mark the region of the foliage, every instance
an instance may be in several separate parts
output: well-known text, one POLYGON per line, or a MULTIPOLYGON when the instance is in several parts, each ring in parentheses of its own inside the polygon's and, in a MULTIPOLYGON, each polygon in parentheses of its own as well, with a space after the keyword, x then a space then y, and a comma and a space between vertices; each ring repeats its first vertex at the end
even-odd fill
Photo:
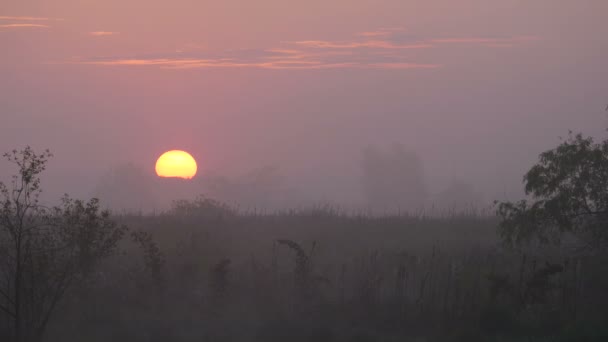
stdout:
MULTIPOLYGON (((95 273, 105 280, 79 289, 79 296, 69 296, 54 312, 48 332, 49 341, 99 340, 128 341, 170 340, 175 341, 205 340, 224 341, 345 341, 358 340, 391 341, 551 341, 571 329, 569 341, 579 341, 581 336, 589 336, 588 341, 605 340, 605 329, 577 328, 580 322, 597 322, 598 327, 605 326, 608 304, 606 292, 606 259, 579 255, 567 258, 559 254, 522 256, 512 250, 496 251, 495 217, 456 215, 448 218, 348 215, 335 210, 315 210, 298 214, 293 212, 257 215, 240 214, 220 202, 205 199, 177 202, 171 215, 151 216, 128 216, 117 218, 140 228, 131 234, 132 242, 112 262, 100 263, 115 248, 108 248, 124 235, 106 213, 100 212, 96 201, 84 202, 66 198, 58 208, 46 208, 39 204, 31 206, 31 214, 23 216, 30 232, 39 232, 31 238, 30 256, 22 262, 21 292, 22 312, 39 313, 45 306, 27 304, 43 298, 43 289, 50 295, 63 274, 69 275, 63 294, 95 273), (143 251, 145 277, 133 277, 133 268, 123 267, 138 260, 143 251), (281 267, 276 252, 278 245, 289 252, 289 266, 281 267), (157 279, 163 291, 143 291, 139 284, 154 285, 157 279), (322 241, 317 249, 314 241, 322 241)), ((15 340, 14 318, 5 312, 14 312, 12 288, 0 287, 7 295, 0 294, 0 304, 7 310, 0 313, 0 340, 15 340), (3 335, 6 321, 11 323, 11 336, 3 335)), ((1 275, 11 275, 9 255, 13 255, 9 229, 2 225, 1 275)), ((40 339, 30 333, 34 320, 22 314, 20 341, 40 339)), ((13 214, 17 207, 9 202, 7 212, 13 214)))
POLYGON ((180 200, 174 201, 171 212, 175 215, 187 217, 221 219, 229 217, 233 217, 237 212, 227 204, 213 199, 201 196, 192 201, 186 200, 180 200))
POLYGON ((608 139, 596 144, 592 137, 584 137, 580 134, 574 135, 570 133, 569 137, 558 146, 541 154, 537 163, 524 176, 525 189, 526 195, 530 195, 533 201, 523 200, 514 203, 510 202, 498 203, 498 214, 502 220, 499 231, 504 241, 511 245, 532 240, 536 240, 543 244, 560 242, 565 234, 571 234, 581 239, 586 247, 592 249, 600 249, 606 247, 608 240, 608 232, 606 225, 608 218, 608 139))
MULTIPOLYGON (((301 246, 294 241, 285 239, 278 239, 277 243, 289 247, 295 254, 294 259, 295 263, 294 270, 294 283, 301 295, 308 296, 311 284, 311 276, 312 268, 311 255, 307 254, 301 246)), ((312 254, 314 247, 314 243, 310 253, 312 254)))
MULTIPOLYGON (((325 213, 314 217, 285 214, 247 216, 240 214, 233 218, 212 223, 204 217, 193 217, 186 221, 175 215, 161 216, 144 215, 118 218, 154 236, 166 264, 160 271, 164 282, 163 292, 143 291, 139 284, 151 285, 150 277, 133 277, 133 268, 124 265, 139 263, 142 250, 137 244, 125 244, 125 250, 103 268, 105 281, 93 289, 87 288, 76 301, 65 301, 49 328, 49 341, 144 341, 159 340, 182 341, 352 341, 358 338, 374 341, 552 341, 552 337, 580 322, 605 322, 608 305, 606 293, 606 260, 579 255, 565 259, 560 255, 531 253, 524 258, 515 250, 496 251, 495 218, 457 216, 450 219, 398 217, 365 217, 325 213), (319 241, 311 254, 313 241, 319 241), (276 239, 277 235, 284 238, 280 244, 276 239)), ((573 331, 571 336, 578 336, 583 332, 573 331)))
POLYGON ((294 270, 294 284, 297 292, 302 299, 310 299, 318 290, 317 285, 324 283, 328 283, 329 279, 313 274, 314 269, 312 261, 312 257, 316 246, 316 242, 313 242, 310 252, 306 253, 302 247, 295 241, 284 239, 275 240, 278 244, 286 246, 295 253, 294 259, 295 263, 294 270))
POLYGON ((162 271, 164 264, 164 257, 158 246, 149 232, 138 230, 131 232, 131 239, 138 244, 143 252, 144 264, 145 271, 149 274, 152 282, 158 290, 162 289, 164 281, 162 275, 162 271))
POLYGON ((231 261, 230 259, 224 258, 217 263, 213 268, 210 275, 210 285, 217 295, 221 295, 227 290, 229 283, 229 272, 231 261))
POLYGON ((0 182, 0 235, 1 255, 0 308, 12 323, 8 330, 10 340, 19 342, 40 340, 51 317, 58 303, 70 288, 86 279, 101 261, 112 253, 127 229, 111 220, 108 211, 100 211, 99 202, 95 199, 85 202, 64 196, 60 206, 49 208, 39 202, 41 189, 39 176, 45 169, 48 160, 52 155, 48 150, 38 155, 29 146, 21 151, 15 150, 4 155, 10 162, 17 165, 19 171, 12 179, 11 188, 0 182))

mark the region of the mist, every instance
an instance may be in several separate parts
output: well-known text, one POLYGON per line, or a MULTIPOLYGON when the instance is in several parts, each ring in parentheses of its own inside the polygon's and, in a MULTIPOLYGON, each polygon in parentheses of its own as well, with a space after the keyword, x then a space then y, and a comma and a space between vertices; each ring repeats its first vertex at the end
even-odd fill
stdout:
MULTIPOLYGON (((490 4, 474 0, 456 7, 422 5, 416 2, 384 2, 377 7, 386 13, 399 9, 416 8, 417 16, 405 10, 399 15, 369 16, 355 11, 369 5, 363 0, 345 7, 331 5, 318 20, 321 27, 306 33, 296 24, 285 27, 283 20, 266 22, 268 34, 255 38, 235 35, 259 24, 261 17, 245 24, 216 31, 205 26, 221 24, 200 19, 185 19, 190 31, 186 38, 180 34, 184 23, 175 31, 159 34, 154 17, 169 5, 151 6, 138 24, 155 28, 147 34, 126 20, 108 21, 112 13, 81 6, 68 7, 45 8, 26 2, 11 4, 2 12, 39 13, 64 20, 45 22, 51 27, 38 29, 3 29, 0 35, 4 46, 1 87, 2 121, 0 143, 7 150, 28 145, 51 149, 55 156, 47 177, 53 181, 46 191, 50 199, 66 192, 79 197, 91 196, 106 174, 126 163, 136 165, 147 176, 154 176, 153 163, 162 152, 176 148, 191 152, 199 162, 199 178, 215 175, 237 180, 259 168, 274 167, 291 204, 329 202, 348 207, 364 208, 366 199, 361 181, 363 152, 367 147, 386 148, 398 143, 419 156, 429 194, 442 193, 454 179, 469 183, 488 200, 520 197, 521 175, 538 154, 554 144, 571 130, 601 137, 607 121, 603 109, 606 96, 606 23, 601 16, 606 6, 602 1, 586 1, 579 4, 547 2, 547 6, 512 1, 490 4), (122 55, 129 58, 172 58, 179 49, 184 57, 227 54, 247 58, 279 46, 286 40, 356 41, 360 32, 380 30, 384 27, 397 27, 393 37, 384 35, 379 38, 413 43, 445 38, 485 38, 496 43, 454 43, 403 52, 345 49, 353 60, 366 58, 375 63, 374 53, 402 53, 407 61, 440 65, 431 69, 334 68, 265 70, 253 67, 164 68, 152 65, 102 65, 75 63, 122 55), (117 31, 117 35, 91 36, 94 25, 98 30, 117 31), (348 20, 337 27, 331 14, 345 14, 348 20), (499 42, 520 36, 535 37, 526 42, 499 42), (213 40, 213 31, 226 37, 222 45, 213 40), (187 51, 195 42, 205 47, 187 51), (450 10, 450 20, 445 20, 444 10, 450 10), (229 50, 225 45, 236 45, 241 48, 229 50)), ((302 22, 320 5, 313 2, 299 5, 305 10, 278 14, 302 22)), ((219 13, 240 13, 226 4, 219 13)), ((203 195, 212 191, 202 185, 196 192, 203 195)), ((108 11, 119 3, 108 2, 102 8, 108 11)), ((174 8, 171 13, 176 16, 185 14, 174 8)), ((121 8, 126 16, 134 7, 121 8)), ((2 166, 3 177, 11 172, 2 166)), ((201 10, 210 5, 202 1, 201 10)))
MULTIPOLYGON (((606 140, 608 92, 608 1, 506 0, 425 1, 421 0, 254 1, 162 0, 55 1, 11 0, 0 3, 0 153, 49 150, 52 154, 41 173, 41 208, 36 220, 53 216, 44 210, 57 205, 76 217, 86 211, 96 219, 94 227, 116 227, 109 220, 129 228, 129 240, 111 240, 129 261, 113 255, 115 265, 102 264, 103 286, 69 298, 51 335, 61 341, 61 328, 84 307, 77 300, 104 307, 106 320, 127 326, 121 336, 147 336, 123 317, 112 321, 115 307, 94 302, 95 293, 115 304, 124 295, 136 301, 155 297, 137 287, 159 292, 153 318, 142 318, 144 327, 156 319, 166 324, 167 339, 184 340, 194 336, 214 340, 235 321, 243 320, 243 335, 230 335, 225 341, 264 340, 265 323, 273 333, 299 309, 297 298, 319 298, 320 311, 341 337, 344 322, 336 318, 339 311, 370 324, 369 331, 383 331, 367 314, 383 313, 398 321, 407 316, 428 330, 453 331, 449 320, 484 312, 504 304, 524 322, 533 301, 527 294, 498 303, 492 285, 524 289, 528 281, 559 273, 553 265, 561 264, 562 315, 593 301, 575 295, 582 283, 592 284, 603 269, 582 254, 569 255, 563 247, 540 248, 548 241, 571 242, 572 236, 540 236, 542 242, 510 250, 500 243, 519 241, 511 226, 509 210, 527 212, 520 199, 537 199, 546 193, 525 184, 524 175, 543 159, 538 155, 563 144, 584 145, 587 141, 573 140, 577 132, 598 142, 606 140), (158 177, 154 167, 158 157, 170 149, 188 151, 197 162, 198 172, 192 179, 158 177), (333 286, 295 295, 284 286, 292 272, 301 283, 325 281, 333 286), (184 317, 209 318, 216 309, 227 315, 188 335, 184 317), (98 202, 61 202, 65 193, 74 199, 98 198, 98 202), (394 292, 385 279, 412 286, 394 292), (113 285, 131 279, 123 295, 113 285), (463 268, 471 278, 451 278, 463 268), (261 304, 254 297, 260 292, 269 301, 261 304), (233 296, 221 305, 226 287, 233 296), (147 283, 164 284, 155 290, 146 289, 147 283), (280 262, 294 258, 296 269, 280 262), (396 309, 392 300, 410 303, 396 309), (199 303, 202 311, 188 306, 187 302, 199 303), (253 307, 269 303, 269 312, 253 307)), ((0 182, 10 185, 20 166, 5 157, 0 160, 0 182)), ((91 336, 105 336, 97 330, 104 324, 94 320, 91 336)), ((590 311, 569 322, 602 315, 590 311)), ((479 327, 477 319, 468 317, 467 326, 479 327)), ((532 336, 523 328, 508 328, 525 336, 532 336)), ((587 209, 588 214, 603 216, 603 210, 587 209)), ((588 293, 599 296, 600 290, 589 285, 588 293)), ((89 329, 75 324, 73 334, 89 329)), ((116 229, 114 238, 128 233, 116 229)), ((594 197, 592 206, 604 203, 594 197)))

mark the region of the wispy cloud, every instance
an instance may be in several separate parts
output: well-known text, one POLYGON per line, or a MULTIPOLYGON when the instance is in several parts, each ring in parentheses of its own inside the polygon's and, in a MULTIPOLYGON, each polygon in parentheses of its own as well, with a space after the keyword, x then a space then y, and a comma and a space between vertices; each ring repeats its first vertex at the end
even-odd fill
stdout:
POLYGON ((225 59, 194 59, 172 58, 163 58, 161 59, 113 59, 89 61, 78 61, 74 63, 82 64, 110 66, 152 66, 170 69, 202 69, 225 68, 245 68, 262 69, 285 70, 312 70, 346 68, 373 69, 423 69, 438 68, 442 65, 407 63, 378 63, 360 62, 309 60, 274 60, 252 61, 225 59))
POLYGON ((442 65, 436 64, 431 64, 409 63, 402 63, 397 62, 393 63, 373 63, 369 65, 374 68, 391 69, 434 69, 442 67, 442 65))
POLYGON ((0 28, 47 28, 51 26, 40 24, 39 24, 19 23, 15 23, 17 24, 0 24, 0 28))
POLYGON ((356 35, 365 39, 356 39, 345 41, 312 40, 289 42, 289 43, 303 47, 321 49, 404 49, 427 49, 441 46, 447 44, 459 44, 480 45, 488 47, 512 47, 518 44, 539 40, 538 36, 493 37, 450 37, 442 38, 414 39, 408 36, 402 37, 394 37, 394 33, 404 30, 396 28, 394 29, 382 29, 375 31, 363 32, 356 35))
POLYGON ((105 31, 92 31, 94 32, 89 32, 89 35, 100 37, 98 36, 108 36, 115 35, 119 34, 119 32, 105 31))
POLYGON ((372 31, 368 31, 357 33, 357 36, 365 37, 369 38, 374 37, 387 37, 392 35, 397 32, 401 32, 406 30, 402 27, 394 27, 392 28, 382 28, 372 31))
POLYGON ((31 28, 49 28, 50 26, 45 23, 43 24, 39 22, 59 21, 64 19, 43 17, 25 16, 0 16, 0 29, 5 29, 4 32, 14 29, 31 28))
POLYGON ((392 32, 384 31, 371 31, 367 32, 361 32, 357 34, 358 36, 367 37, 384 37, 389 36, 393 33, 392 32))
POLYGON ((64 19, 58 18, 39 17, 27 16, 0 16, 0 20, 22 21, 60 21, 64 19))
POLYGON ((457 44, 474 44, 497 45, 503 45, 507 44, 512 46, 513 44, 534 41, 540 40, 538 36, 517 36, 517 37, 497 38, 476 37, 444 38, 438 38, 429 40, 431 43, 444 44, 454 43, 457 44))
POLYGON ((394 49, 418 49, 431 48, 432 44, 423 43, 417 44, 398 44, 384 40, 374 40, 359 42, 354 41, 352 42, 338 42, 315 40, 309 41, 297 41, 292 43, 294 44, 314 48, 323 48, 344 49, 367 48, 394 49))
MULTIPOLYGON (((145 67, 155 67, 169 69, 200 69, 239 68, 285 70, 355 69, 382 69, 386 70, 435 69, 443 67, 443 62, 429 62, 424 60, 428 54, 415 51, 432 51, 444 49, 466 49, 468 45, 472 45, 490 48, 506 48, 539 39, 533 36, 501 37, 456 37, 422 38, 403 34, 404 28, 384 28, 374 31, 364 32, 354 35, 352 39, 339 41, 319 40, 308 40, 285 42, 277 46, 260 49, 239 49, 220 52, 208 48, 202 49, 193 49, 185 48, 163 54, 143 56, 85 59, 72 61, 69 63, 104 66, 145 67), (423 61, 415 61, 414 56, 422 57, 423 61)), ((112 32, 99 31, 91 34, 100 36, 116 34, 112 32)), ((436 55, 434 60, 439 60, 436 55)))
POLYGON ((272 53, 291 55, 299 54, 303 51, 294 49, 276 48, 272 48, 270 49, 265 50, 272 53))

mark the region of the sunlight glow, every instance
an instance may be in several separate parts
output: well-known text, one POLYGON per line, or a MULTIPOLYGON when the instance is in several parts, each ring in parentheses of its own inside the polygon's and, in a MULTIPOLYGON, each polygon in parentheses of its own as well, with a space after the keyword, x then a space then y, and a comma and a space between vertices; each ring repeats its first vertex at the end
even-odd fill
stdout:
POLYGON ((197 172, 197 164, 194 158, 187 152, 179 150, 173 150, 163 153, 158 159, 155 166, 156 172, 159 177, 167 177, 189 179, 193 178, 197 172))

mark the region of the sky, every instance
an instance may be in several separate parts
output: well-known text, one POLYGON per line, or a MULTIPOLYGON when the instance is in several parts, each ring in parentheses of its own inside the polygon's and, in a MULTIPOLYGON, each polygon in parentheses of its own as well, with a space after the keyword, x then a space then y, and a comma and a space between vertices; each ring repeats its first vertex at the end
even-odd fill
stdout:
MULTIPOLYGON (((235 177, 268 165, 278 167, 289 185, 307 198, 355 204, 360 196, 359 175, 361 152, 366 146, 387 146, 397 142, 420 154, 431 191, 436 192, 455 178, 472 184, 489 199, 520 196, 522 175, 543 151, 556 145, 571 130, 602 138, 608 125, 608 38, 607 0, 500 0, 330 0, 236 0, 104 0, 7 0, 0 2, 0 147, 3 152, 29 145, 39 150, 50 148, 54 154, 45 177, 45 187, 51 195, 67 192, 78 197, 89 197, 103 175, 116 166, 131 162, 153 175, 156 158, 171 148, 187 150, 199 161, 199 175, 218 174, 235 177)), ((0 161, 0 178, 15 171, 0 161)))

